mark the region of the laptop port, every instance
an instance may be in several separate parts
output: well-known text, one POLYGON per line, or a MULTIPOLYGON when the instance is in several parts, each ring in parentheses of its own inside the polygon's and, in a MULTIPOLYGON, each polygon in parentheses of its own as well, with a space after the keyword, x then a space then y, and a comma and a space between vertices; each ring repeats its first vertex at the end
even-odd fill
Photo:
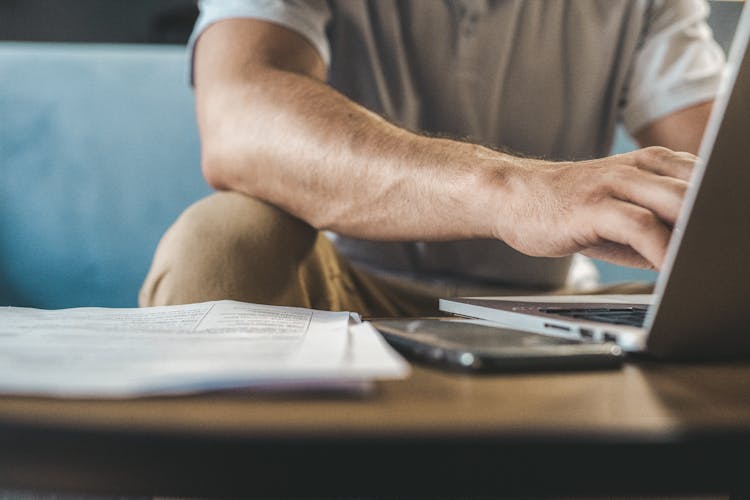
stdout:
POLYGON ((547 328, 555 329, 563 331, 570 332, 571 328, 567 326, 563 325, 556 324, 550 323, 544 323, 544 327, 547 328))
POLYGON ((609 332, 604 332, 603 336, 603 340, 606 342, 616 342, 617 340, 617 335, 613 333, 609 332))

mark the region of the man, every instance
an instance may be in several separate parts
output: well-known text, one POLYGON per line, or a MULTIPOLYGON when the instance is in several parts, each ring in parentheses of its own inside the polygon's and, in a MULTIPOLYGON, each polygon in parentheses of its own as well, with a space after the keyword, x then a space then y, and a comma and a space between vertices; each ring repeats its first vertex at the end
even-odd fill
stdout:
POLYGON ((420 0, 204 0, 194 35, 193 72, 203 155, 202 166, 207 182, 221 191, 189 208, 163 238, 140 296, 142 306, 227 298, 266 303, 359 311, 366 315, 433 314, 439 295, 550 291, 566 286, 572 255, 578 253, 620 264, 659 269, 683 198, 722 68, 723 56, 704 22, 709 8, 702 0, 420 0), (607 158, 616 122, 622 121, 644 150, 607 158))

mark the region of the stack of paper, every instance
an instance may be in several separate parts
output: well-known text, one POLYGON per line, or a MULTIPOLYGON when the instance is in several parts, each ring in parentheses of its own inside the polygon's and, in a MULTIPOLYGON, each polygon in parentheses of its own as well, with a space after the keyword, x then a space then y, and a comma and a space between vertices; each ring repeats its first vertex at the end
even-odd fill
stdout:
POLYGON ((54 311, 11 307, 0 309, 0 393, 67 397, 129 397, 160 394, 173 394, 248 387, 263 388, 306 387, 321 388, 344 386, 382 378, 404 378, 410 372, 407 363, 388 346, 369 323, 361 323, 354 314, 251 304, 232 301, 219 301, 195 304, 134 309, 81 308, 54 311))

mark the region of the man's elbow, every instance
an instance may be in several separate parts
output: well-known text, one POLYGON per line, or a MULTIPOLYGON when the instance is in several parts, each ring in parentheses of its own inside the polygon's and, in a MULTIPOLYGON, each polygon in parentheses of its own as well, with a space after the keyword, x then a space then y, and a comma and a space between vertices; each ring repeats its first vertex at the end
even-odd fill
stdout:
POLYGON ((262 181, 264 172, 259 167, 259 162, 253 160, 258 156, 253 152, 249 151, 245 148, 241 148, 225 146, 221 148, 215 146, 210 142, 204 142, 201 155, 201 172, 208 185, 217 190, 224 191, 237 191, 252 196, 265 199, 267 189, 262 181))
POLYGON ((216 153, 211 151, 204 147, 201 157, 201 168, 202 174, 206 182, 213 188, 217 190, 227 190, 229 187, 226 181, 226 176, 223 172, 223 160, 216 153))
POLYGON ((254 180, 258 174, 256 158, 262 149, 262 142, 252 139, 263 137, 263 122, 257 118, 261 113, 246 111, 258 107, 256 99, 241 106, 237 105, 233 99, 214 98, 210 99, 200 95, 197 101, 201 150, 201 170, 204 178, 209 185, 218 190, 247 191, 246 184, 254 180))
MULTIPOLYGON (((239 152, 226 147, 221 147, 210 141, 203 141, 201 155, 201 171, 204 178, 208 185, 217 190, 242 190, 238 184, 245 178, 251 173, 246 171, 245 175, 240 175, 238 161, 239 152)), ((245 168, 249 168, 246 164, 245 168)))

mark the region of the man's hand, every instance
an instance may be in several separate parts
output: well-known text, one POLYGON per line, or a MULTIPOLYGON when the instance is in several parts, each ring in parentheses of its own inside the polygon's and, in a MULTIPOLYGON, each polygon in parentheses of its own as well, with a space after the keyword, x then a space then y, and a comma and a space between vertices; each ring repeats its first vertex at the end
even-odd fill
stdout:
POLYGON ((663 261, 673 225, 677 219, 696 157, 690 153, 676 152, 660 147, 650 147, 633 152, 596 160, 566 163, 531 162, 515 167, 513 175, 502 175, 509 192, 502 212, 507 215, 498 219, 496 235, 517 250, 534 256, 561 256, 579 252, 592 257, 627 266, 659 269, 663 261))

